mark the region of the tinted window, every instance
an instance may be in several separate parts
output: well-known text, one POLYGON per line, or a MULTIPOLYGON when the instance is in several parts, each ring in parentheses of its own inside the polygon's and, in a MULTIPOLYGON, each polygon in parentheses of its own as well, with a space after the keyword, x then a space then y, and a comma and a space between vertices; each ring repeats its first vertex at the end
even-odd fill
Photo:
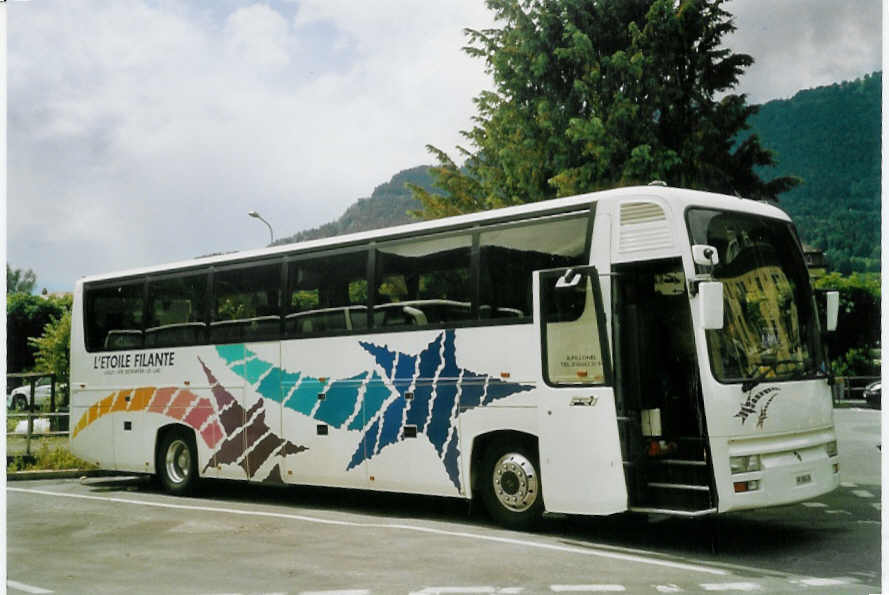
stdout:
POLYGON ((273 340, 280 336, 280 326, 281 264, 271 263, 230 269, 216 272, 214 276, 214 304, 213 321, 211 325, 211 342, 220 343, 231 342, 273 340))
POLYGON ((440 326, 474 319, 471 305, 472 293, 471 257, 472 239, 470 234, 387 244, 382 245, 377 249, 376 272, 376 295, 374 315, 375 327, 404 326, 440 326))
POLYGON ((149 305, 145 333, 145 347, 179 346, 199 344, 206 342, 206 308, 207 276, 206 272, 149 281, 149 305))
POLYGON ((289 284, 287 304, 286 331, 288 336, 301 336, 343 332, 367 327, 367 251, 363 251, 333 255, 320 255, 316 257, 292 262, 289 266, 288 276, 289 284))
POLYGON ((144 305, 144 282, 138 282, 95 288, 87 288, 86 293, 86 320, 87 324, 86 335, 87 349, 91 351, 132 349, 142 347, 144 339, 142 329, 144 305))
POLYGON ((532 306, 531 272, 537 270, 587 264, 589 257, 586 251, 589 217, 587 213, 578 215, 554 217, 482 232, 480 236, 480 302, 479 313, 481 318, 526 318, 531 316, 532 306))

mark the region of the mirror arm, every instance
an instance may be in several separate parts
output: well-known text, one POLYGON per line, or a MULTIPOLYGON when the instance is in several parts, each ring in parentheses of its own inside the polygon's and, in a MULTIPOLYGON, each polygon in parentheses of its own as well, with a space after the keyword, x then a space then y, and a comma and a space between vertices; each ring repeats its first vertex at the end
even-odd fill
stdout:
POLYGON ((576 287, 579 283, 581 279, 581 273, 575 273, 573 268, 568 268, 565 272, 556 282, 555 286, 557 289, 570 288, 576 287))
POLYGON ((688 288, 690 296, 695 297, 699 292, 699 287, 700 283, 705 282, 713 281, 712 275, 708 274, 699 274, 691 278, 688 282, 688 288))

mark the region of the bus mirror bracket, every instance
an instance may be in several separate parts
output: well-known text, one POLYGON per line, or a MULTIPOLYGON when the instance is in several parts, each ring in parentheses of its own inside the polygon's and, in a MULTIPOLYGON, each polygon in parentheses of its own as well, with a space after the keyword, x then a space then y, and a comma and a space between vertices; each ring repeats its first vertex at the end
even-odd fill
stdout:
POLYGON ((723 284, 718 281, 707 280, 697 282, 697 294, 701 324, 705 330, 717 330, 723 328, 724 318, 723 284))
POLYGON ((826 294, 826 329, 828 332, 832 332, 836 331, 838 325, 839 303, 839 291, 828 291, 826 294))
POLYGON ((557 289, 572 288, 578 286, 582 277, 581 273, 577 273, 572 269, 570 268, 565 271, 563 275, 557 279, 555 286, 557 289))
POLYGON ((692 246, 693 259, 695 264, 708 267, 713 267, 719 264, 719 257, 717 249, 715 247, 708 245, 696 245, 698 244, 692 246))

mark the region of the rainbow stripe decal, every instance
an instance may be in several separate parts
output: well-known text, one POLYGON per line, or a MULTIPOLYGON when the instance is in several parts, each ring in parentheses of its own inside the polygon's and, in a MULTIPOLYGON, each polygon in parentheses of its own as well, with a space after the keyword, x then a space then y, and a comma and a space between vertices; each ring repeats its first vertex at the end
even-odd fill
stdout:
MULTIPOLYGON (((187 389, 146 387, 124 390, 113 393, 91 406, 80 419, 72 432, 72 439, 91 424, 105 415, 119 411, 136 412, 146 411, 160 414, 181 422, 194 429, 208 447, 215 450, 204 469, 223 464, 236 464, 243 468, 249 478, 253 478, 267 460, 274 456, 285 456, 305 451, 306 447, 297 445, 275 434, 265 421, 264 401, 260 399, 250 410, 245 410, 218 381, 206 365, 198 358, 210 384, 215 406, 208 398, 199 396, 187 389)), ((282 483, 280 466, 276 464, 262 481, 282 483)))

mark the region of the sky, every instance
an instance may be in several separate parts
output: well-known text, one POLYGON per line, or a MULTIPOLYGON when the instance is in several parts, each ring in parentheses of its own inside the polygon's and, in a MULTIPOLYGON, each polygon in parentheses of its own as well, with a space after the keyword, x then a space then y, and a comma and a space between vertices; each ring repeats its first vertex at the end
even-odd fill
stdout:
MULTIPOLYGON (((491 85, 481 62, 462 53, 464 27, 491 27, 493 18, 481 0, 413 1, 284 0, 259 2, 177 0, 69 1, 32 0, 0 4, 7 15, 7 262, 14 268, 35 270, 38 290, 70 291, 81 276, 189 259, 205 254, 262 247, 269 242, 269 228, 246 214, 258 210, 280 238, 335 219, 351 204, 402 169, 433 162, 424 147, 430 143, 452 153, 475 112, 472 98, 491 85)), ((856 78, 881 68, 881 0, 732 0, 726 4, 739 30, 724 40, 729 48, 755 57, 737 88, 755 103, 792 96, 797 90, 856 78)))

